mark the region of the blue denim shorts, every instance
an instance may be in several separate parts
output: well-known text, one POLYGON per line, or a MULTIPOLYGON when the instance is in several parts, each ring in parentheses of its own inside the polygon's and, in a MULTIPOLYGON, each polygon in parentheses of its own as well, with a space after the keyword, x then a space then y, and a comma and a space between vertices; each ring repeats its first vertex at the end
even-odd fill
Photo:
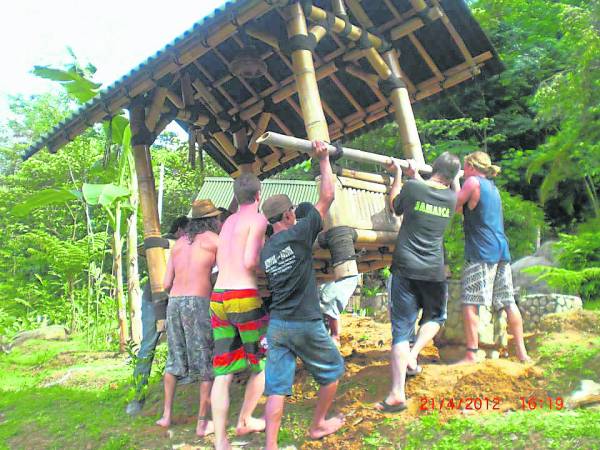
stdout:
POLYGON ((340 379, 344 372, 344 362, 340 353, 326 329, 322 320, 306 321, 290 321, 275 319, 271 319, 268 326, 267 337, 268 348, 267 353, 265 391, 265 395, 291 395, 296 366, 296 356, 300 359, 319 385, 327 385, 340 379))
POLYGON ((429 281, 410 279, 394 272, 392 278, 391 295, 392 346, 403 341, 415 342, 415 327, 418 316, 419 310, 423 310, 422 316, 419 325, 432 321, 443 325, 447 316, 447 301, 448 293, 446 281, 429 281))

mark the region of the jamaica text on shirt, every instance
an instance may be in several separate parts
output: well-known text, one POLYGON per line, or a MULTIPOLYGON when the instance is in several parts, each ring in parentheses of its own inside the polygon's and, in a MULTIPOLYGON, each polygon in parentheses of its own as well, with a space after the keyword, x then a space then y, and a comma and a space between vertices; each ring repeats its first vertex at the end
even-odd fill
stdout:
POLYGON ((450 218, 450 209, 446 207, 441 207, 429 204, 418 200, 415 204, 414 209, 416 211, 423 212, 427 214, 443 217, 450 218))

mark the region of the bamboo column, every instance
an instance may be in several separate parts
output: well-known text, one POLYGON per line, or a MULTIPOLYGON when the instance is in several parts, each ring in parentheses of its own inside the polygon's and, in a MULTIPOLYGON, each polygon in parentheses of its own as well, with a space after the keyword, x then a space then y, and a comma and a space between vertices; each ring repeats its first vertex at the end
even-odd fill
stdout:
POLYGON ((152 169, 149 148, 154 138, 146 127, 144 105, 137 102, 133 102, 130 111, 130 119, 132 135, 131 141, 135 162, 139 194, 143 217, 144 243, 153 303, 154 303, 157 321, 163 321, 166 317, 166 304, 167 294, 164 289, 163 283, 166 271, 166 260, 164 248, 159 244, 162 240, 161 236, 154 177, 152 169))
MULTIPOLYGON (((402 140, 403 150, 405 157, 415 159, 418 165, 423 165, 425 163, 422 149, 407 87, 405 86, 393 88, 390 94, 390 98, 395 109, 395 117, 399 127, 402 140)), ((398 60, 398 56, 396 50, 389 50, 384 55, 384 59, 391 71, 391 76, 397 79, 401 79, 401 72, 398 60)))
MULTIPOLYGON (((296 82, 299 99, 307 136, 310 141, 320 140, 330 143, 328 128, 319 93, 312 52, 308 49, 298 48, 291 52, 292 66, 296 82)), ((308 32, 306 18, 300 3, 294 3, 287 8, 287 30, 289 40, 295 36, 307 36, 308 32)), ((337 265, 334 270, 336 278, 359 274, 355 260, 350 260, 337 265)), ((335 200, 329 212, 328 221, 331 228, 342 225, 343 212, 336 207, 335 200)))

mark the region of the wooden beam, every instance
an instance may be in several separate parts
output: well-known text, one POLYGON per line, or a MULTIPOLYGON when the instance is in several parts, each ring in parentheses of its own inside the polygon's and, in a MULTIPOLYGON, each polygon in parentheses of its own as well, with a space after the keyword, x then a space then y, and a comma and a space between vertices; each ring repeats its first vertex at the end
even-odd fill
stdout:
POLYGON ((150 106, 146 115, 146 126, 150 131, 154 131, 156 125, 159 119, 161 112, 163 106, 167 95, 168 89, 167 87, 157 86, 155 89, 153 97, 150 106))
MULTIPOLYGON (((425 26, 425 22, 419 17, 414 17, 394 27, 390 32, 390 37, 392 41, 397 40, 412 33, 425 26)), ((444 15, 442 11, 439 7, 432 7, 427 10, 426 14, 428 18, 433 21, 440 19, 444 15)))

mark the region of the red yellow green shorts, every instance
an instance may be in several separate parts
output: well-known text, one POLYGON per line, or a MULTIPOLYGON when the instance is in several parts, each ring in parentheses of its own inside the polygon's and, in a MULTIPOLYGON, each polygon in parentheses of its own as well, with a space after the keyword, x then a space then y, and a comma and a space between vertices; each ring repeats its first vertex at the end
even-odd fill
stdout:
POLYGON ((212 294, 210 301, 211 324, 214 338, 214 348, 213 367, 215 376, 225 375, 242 371, 248 368, 255 373, 264 370, 266 349, 266 332, 268 324, 268 315, 265 310, 257 289, 225 290, 215 289, 212 294))

